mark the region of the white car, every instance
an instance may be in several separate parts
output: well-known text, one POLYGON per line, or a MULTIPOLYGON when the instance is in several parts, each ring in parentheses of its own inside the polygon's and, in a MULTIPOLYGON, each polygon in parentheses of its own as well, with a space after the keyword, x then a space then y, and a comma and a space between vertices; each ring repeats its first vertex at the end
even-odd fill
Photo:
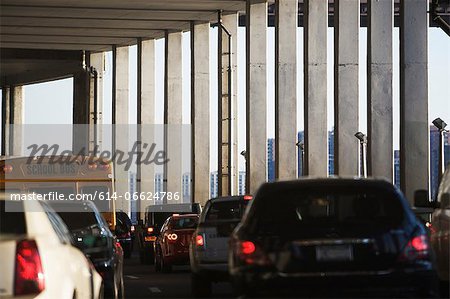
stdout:
POLYGON ((102 279, 82 252, 72 245, 67 227, 55 212, 44 202, 27 200, 20 201, 12 200, 2 191, 0 195, 0 263, 1 267, 0 276, 0 298, 69 298, 98 298, 103 296, 102 279))

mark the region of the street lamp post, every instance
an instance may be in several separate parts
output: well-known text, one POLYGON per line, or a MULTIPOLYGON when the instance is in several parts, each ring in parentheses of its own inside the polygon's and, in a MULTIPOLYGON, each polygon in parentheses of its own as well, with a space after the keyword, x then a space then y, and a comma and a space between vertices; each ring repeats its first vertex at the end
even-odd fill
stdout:
POLYGON ((246 150, 244 150, 240 152, 240 155, 244 157, 245 163, 245 171, 246 169, 245 178, 245 184, 243 190, 244 188, 244 194, 248 193, 247 192, 247 185, 248 179, 247 175, 248 177, 247 170, 247 154, 246 150))
POLYGON ((299 140, 296 144, 296 145, 300 150, 300 157, 301 165, 301 169, 299 169, 301 172, 301 176, 304 176, 304 168, 305 170, 304 163, 304 143, 300 141, 299 140))
POLYGON ((367 137, 364 133, 360 132, 357 132, 354 136, 359 140, 360 144, 360 164, 359 175, 363 177, 367 177, 366 157, 365 152, 367 141, 367 137))
POLYGON ((441 118, 437 118, 432 122, 434 126, 438 128, 439 132, 439 164, 438 177, 438 181, 441 182, 442 177, 445 170, 444 159, 444 134, 447 130, 445 129, 447 125, 441 118))

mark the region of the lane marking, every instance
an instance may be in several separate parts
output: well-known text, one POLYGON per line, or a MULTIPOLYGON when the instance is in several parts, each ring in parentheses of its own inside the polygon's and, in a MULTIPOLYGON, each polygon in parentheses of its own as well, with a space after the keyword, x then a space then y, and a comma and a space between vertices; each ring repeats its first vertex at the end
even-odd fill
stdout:
POLYGON ((149 291, 153 293, 161 293, 162 291, 157 287, 148 287, 149 291))
POLYGON ((126 278, 135 279, 139 279, 139 277, 131 275, 125 275, 126 278))

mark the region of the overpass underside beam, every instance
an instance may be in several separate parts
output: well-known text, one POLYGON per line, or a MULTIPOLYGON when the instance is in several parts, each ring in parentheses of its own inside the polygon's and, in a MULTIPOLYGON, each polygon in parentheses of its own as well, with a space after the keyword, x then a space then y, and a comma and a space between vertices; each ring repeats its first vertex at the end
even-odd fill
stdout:
POLYGON ((427 50, 428 38, 428 19, 427 15, 428 5, 428 0, 409 0, 402 1, 401 12, 400 45, 400 182, 402 191, 406 194, 408 199, 412 204, 414 191, 420 189, 429 190, 429 137, 428 104, 427 50))
POLYGON ((267 16, 267 2, 255 1, 247 1, 246 16, 247 14, 246 35, 246 93, 246 120, 247 124, 246 133, 246 155, 247 159, 246 164, 246 192, 254 194, 259 186, 266 181, 267 175, 267 161, 266 152, 267 134, 266 130, 267 126, 266 121, 267 110, 266 106, 267 98, 267 68, 266 64, 267 16))
POLYGON ((304 45, 304 100, 305 138, 304 169, 304 175, 328 176, 328 147, 327 124, 327 18, 328 0, 308 0, 304 2, 306 11, 305 18, 304 45))

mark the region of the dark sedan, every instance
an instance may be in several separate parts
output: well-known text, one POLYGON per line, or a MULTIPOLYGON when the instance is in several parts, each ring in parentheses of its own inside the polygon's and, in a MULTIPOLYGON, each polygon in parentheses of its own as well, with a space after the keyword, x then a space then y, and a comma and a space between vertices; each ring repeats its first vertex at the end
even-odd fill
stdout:
POLYGON ((123 251, 119 243, 109 228, 108 225, 93 203, 89 201, 81 202, 50 202, 51 205, 66 224, 70 231, 75 245, 89 258, 97 271, 103 277, 104 289, 105 298, 124 298, 123 273, 123 251))
POLYGON ((240 224, 234 231, 230 241, 229 268, 234 290, 237 295, 246 295, 260 292, 272 292, 277 298, 283 295, 324 296, 361 296, 362 291, 372 297, 396 296, 435 297, 438 293, 434 260, 427 233, 423 225, 416 219, 403 194, 390 183, 382 180, 368 179, 307 179, 295 181, 268 183, 261 186, 240 224))
POLYGON ((185 265, 189 264, 189 247, 191 238, 197 226, 199 218, 198 214, 192 214, 178 215, 177 214, 169 217, 162 226, 161 231, 155 242, 155 267, 156 271, 169 272, 171 271, 173 265, 185 265))

